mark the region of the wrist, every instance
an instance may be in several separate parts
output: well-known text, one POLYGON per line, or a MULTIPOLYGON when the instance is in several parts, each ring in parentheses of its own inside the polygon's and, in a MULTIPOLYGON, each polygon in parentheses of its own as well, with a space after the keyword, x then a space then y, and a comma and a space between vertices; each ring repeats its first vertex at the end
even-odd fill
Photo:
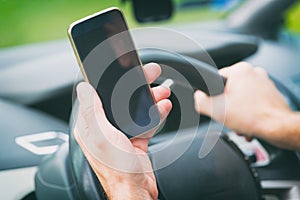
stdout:
POLYGON ((271 137, 275 137, 286 124, 289 120, 287 119, 290 117, 291 113, 288 111, 277 111, 275 108, 274 111, 270 112, 266 115, 265 114, 264 119, 258 119, 259 121, 258 126, 257 133, 256 133, 258 137, 266 138, 271 137))
POLYGON ((148 190, 143 188, 141 185, 137 186, 138 185, 133 185, 130 183, 120 183, 112 185, 114 186, 110 188, 110 194, 107 194, 109 200, 125 200, 129 199, 134 200, 152 200, 154 199, 151 195, 148 190))
POLYGON ((291 110, 280 111, 276 111, 274 108, 274 112, 265 120, 261 120, 260 128, 261 126, 261 128, 257 134, 258 137, 267 141, 279 147, 288 149, 292 148, 291 144, 292 144, 291 140, 293 140, 292 138, 294 137, 293 132, 293 127, 297 124, 298 124, 300 119, 300 115, 295 112, 291 110))
POLYGON ((146 179, 142 178, 142 179, 134 176, 140 176, 137 174, 132 174, 132 177, 127 177, 128 174, 117 175, 115 174, 110 174, 110 176, 103 177, 96 173, 100 181, 108 199, 111 200, 121 200, 125 199, 138 200, 151 200, 155 199, 156 200, 158 195, 157 190, 156 184, 154 185, 153 185, 150 180, 150 183, 146 177, 146 179))

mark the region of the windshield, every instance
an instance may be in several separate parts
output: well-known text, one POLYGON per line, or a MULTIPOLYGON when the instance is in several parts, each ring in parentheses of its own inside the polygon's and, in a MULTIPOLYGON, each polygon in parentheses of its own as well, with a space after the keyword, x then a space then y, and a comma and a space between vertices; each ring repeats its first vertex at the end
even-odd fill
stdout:
MULTIPOLYGON (((130 28, 134 27, 159 25, 210 21, 223 19, 247 0, 173 0, 175 11, 171 18, 162 22, 139 24, 134 18, 131 2, 128 0, 124 2, 120 0, 100 1, 88 0, 84 1, 80 0, 58 0, 46 1, 28 0, 24 1, 20 0, 0 0, 0 48, 24 44, 66 38, 66 30, 70 23, 80 18, 111 6, 115 6, 121 8, 124 12, 130 28)), ((287 30, 296 33, 300 33, 300 24, 298 23, 300 15, 300 2, 286 14, 286 24, 287 30)))

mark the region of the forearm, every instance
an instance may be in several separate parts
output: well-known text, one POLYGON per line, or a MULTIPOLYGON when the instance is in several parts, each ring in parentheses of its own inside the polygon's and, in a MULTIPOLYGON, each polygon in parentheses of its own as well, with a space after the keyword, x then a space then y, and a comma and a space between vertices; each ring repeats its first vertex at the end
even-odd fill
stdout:
POLYGON ((289 112, 277 117, 278 118, 268 125, 264 125, 270 127, 264 127, 266 128, 262 131, 261 138, 268 141, 274 145, 278 146, 279 147, 292 150, 296 150, 300 151, 300 113, 298 112, 289 112))

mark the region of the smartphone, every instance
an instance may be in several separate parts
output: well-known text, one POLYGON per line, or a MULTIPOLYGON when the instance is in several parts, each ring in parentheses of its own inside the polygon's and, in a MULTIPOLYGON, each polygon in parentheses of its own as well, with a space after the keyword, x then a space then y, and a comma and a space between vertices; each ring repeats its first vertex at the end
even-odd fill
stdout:
POLYGON ((129 31, 124 17, 121 11, 117 8, 109 8, 77 21, 71 24, 68 30, 68 35, 85 81, 89 82, 96 90, 101 99, 104 110, 109 121, 117 128, 127 135, 128 138, 135 137, 156 127, 160 121, 160 116, 154 99, 143 71, 141 62, 129 31))

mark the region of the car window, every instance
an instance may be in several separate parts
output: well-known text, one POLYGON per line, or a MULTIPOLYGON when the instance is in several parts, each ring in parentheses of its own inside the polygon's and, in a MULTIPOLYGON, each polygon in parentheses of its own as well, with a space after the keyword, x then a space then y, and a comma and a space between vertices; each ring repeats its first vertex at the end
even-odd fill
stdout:
MULTIPOLYGON (((24 1, 20 0, 0 0, 0 48, 13 46, 30 43, 66 38, 67 34, 66 31, 69 24, 78 19, 108 7, 115 6, 120 7, 124 12, 130 28, 131 27, 161 25, 178 23, 201 22, 212 20, 216 20, 224 18, 247 0, 173 0, 175 11, 171 19, 157 23, 152 23, 140 24, 136 22, 133 15, 130 1, 114 0, 105 1, 85 0, 53 0, 49 1, 29 0, 24 1)), ((300 2, 287 13, 285 30, 296 35, 300 33, 300 26, 299 22, 300 14, 300 2)))
MULTIPOLYGON (((133 16, 131 5, 131 2, 127 0, 125 3, 121 0, 100 1, 90 0, 53 0, 49 1, 29 0, 24 1, 20 0, 0 0, 0 48, 17 45, 36 42, 65 38, 67 36, 66 31, 69 24, 78 19, 103 9, 113 6, 120 7, 124 12, 129 25, 129 27, 150 26, 154 24, 140 24, 136 22, 133 16)), ((169 20, 154 25, 173 23, 181 23, 196 21, 216 19, 221 18, 224 12, 224 8, 229 9, 228 4, 220 3, 211 4, 201 0, 174 0, 175 10, 176 8, 175 15, 169 20)), ((233 2, 238 0, 229 0, 233 2)))
POLYGON ((300 0, 297 4, 290 9, 289 10, 286 15, 286 26, 288 30, 295 33, 296 34, 300 34, 300 22, 299 24, 300 18, 300 0))

